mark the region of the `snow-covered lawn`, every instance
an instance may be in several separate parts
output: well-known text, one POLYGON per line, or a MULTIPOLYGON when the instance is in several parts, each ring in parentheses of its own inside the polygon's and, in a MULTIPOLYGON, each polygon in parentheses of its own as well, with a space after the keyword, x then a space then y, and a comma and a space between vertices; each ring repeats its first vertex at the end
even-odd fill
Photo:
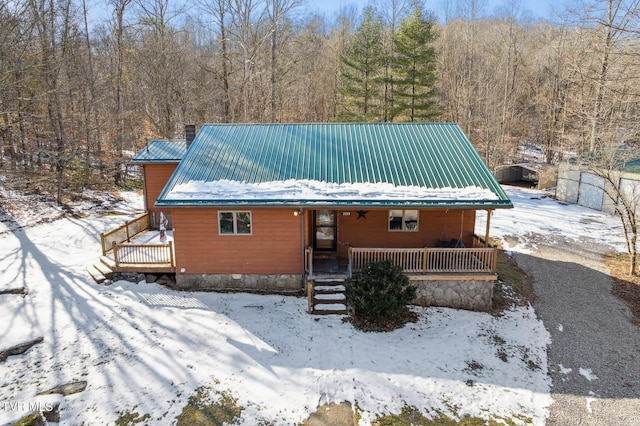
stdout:
MULTIPOLYGON (((362 333, 338 316, 315 317, 306 313, 306 299, 297 297, 175 292, 155 284, 119 281, 108 286, 96 285, 84 270, 100 256, 99 233, 123 223, 124 217, 92 215, 84 219, 65 218, 22 229, 0 229, 0 289, 26 287, 28 295, 0 295, 0 350, 43 335, 44 341, 22 355, 9 357, 0 367, 0 424, 10 424, 33 406, 54 400, 61 401, 61 424, 113 424, 120 412, 150 413, 152 424, 171 424, 197 388, 204 385, 236 397, 242 410, 242 424, 253 425, 261 421, 285 425, 303 421, 323 403, 349 401, 360 407, 363 425, 383 413, 398 413, 405 404, 426 410, 439 410, 452 416, 504 417, 523 416, 543 426, 551 402, 546 353, 549 335, 531 308, 516 308, 500 316, 441 308, 417 309, 420 321, 390 333, 362 333), (69 396, 36 396, 37 392, 80 379, 89 382, 85 391, 69 396)), ((527 250, 527 232, 548 233, 568 232, 569 239, 599 233, 610 238, 620 228, 615 219, 591 210, 561 205, 549 199, 538 199, 541 193, 513 189, 508 191, 517 209, 496 212, 492 218, 492 235, 519 235, 511 250, 527 250)))

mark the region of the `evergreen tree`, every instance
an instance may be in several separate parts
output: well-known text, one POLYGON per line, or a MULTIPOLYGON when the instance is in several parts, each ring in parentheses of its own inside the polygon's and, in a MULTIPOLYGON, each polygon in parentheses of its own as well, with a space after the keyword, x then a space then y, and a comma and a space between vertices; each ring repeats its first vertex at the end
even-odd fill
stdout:
POLYGON ((436 53, 432 44, 435 39, 434 26, 434 19, 424 14, 421 7, 416 7, 413 14, 404 19, 395 35, 393 45, 393 63, 395 84, 394 101, 394 116, 411 121, 422 121, 431 119, 438 115, 435 102, 436 62, 436 53))
POLYGON ((339 98, 338 102, 339 106, 337 117, 338 121, 360 121, 364 122, 381 120, 381 89, 383 81, 382 74, 384 62, 383 25, 381 19, 375 16, 372 8, 365 9, 363 22, 347 45, 341 59, 341 83, 338 89, 339 98))

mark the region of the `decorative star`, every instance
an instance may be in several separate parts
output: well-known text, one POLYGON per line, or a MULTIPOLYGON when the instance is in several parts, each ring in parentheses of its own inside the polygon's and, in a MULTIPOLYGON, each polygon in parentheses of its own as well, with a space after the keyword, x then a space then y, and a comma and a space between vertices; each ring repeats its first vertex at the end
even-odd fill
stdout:
POLYGON ((357 220, 361 218, 366 219, 366 215, 368 212, 369 211, 360 210, 356 212, 358 214, 357 219, 357 220))

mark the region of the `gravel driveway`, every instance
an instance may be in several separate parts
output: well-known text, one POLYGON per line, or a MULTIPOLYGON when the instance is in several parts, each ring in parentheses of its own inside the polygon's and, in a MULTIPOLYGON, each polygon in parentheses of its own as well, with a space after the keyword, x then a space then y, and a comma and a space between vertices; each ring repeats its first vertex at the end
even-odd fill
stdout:
POLYGON ((547 425, 640 425, 640 328, 631 324, 631 314, 628 308, 611 294, 612 281, 602 260, 602 254, 611 249, 595 241, 576 242, 559 237, 531 236, 536 245, 532 254, 518 253, 514 255, 518 265, 532 277, 536 299, 533 304, 536 311, 550 333, 552 342, 548 349, 549 373, 554 383, 550 393, 555 401, 551 408, 547 425))

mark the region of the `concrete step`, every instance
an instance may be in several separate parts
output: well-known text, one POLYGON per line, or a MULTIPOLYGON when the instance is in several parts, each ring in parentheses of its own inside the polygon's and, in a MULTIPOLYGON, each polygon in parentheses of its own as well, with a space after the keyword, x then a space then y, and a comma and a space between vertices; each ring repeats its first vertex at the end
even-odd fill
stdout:
POLYGON ((106 278, 101 272, 96 269, 94 265, 92 265, 86 269, 88 273, 97 284, 102 284, 106 279, 106 278))

